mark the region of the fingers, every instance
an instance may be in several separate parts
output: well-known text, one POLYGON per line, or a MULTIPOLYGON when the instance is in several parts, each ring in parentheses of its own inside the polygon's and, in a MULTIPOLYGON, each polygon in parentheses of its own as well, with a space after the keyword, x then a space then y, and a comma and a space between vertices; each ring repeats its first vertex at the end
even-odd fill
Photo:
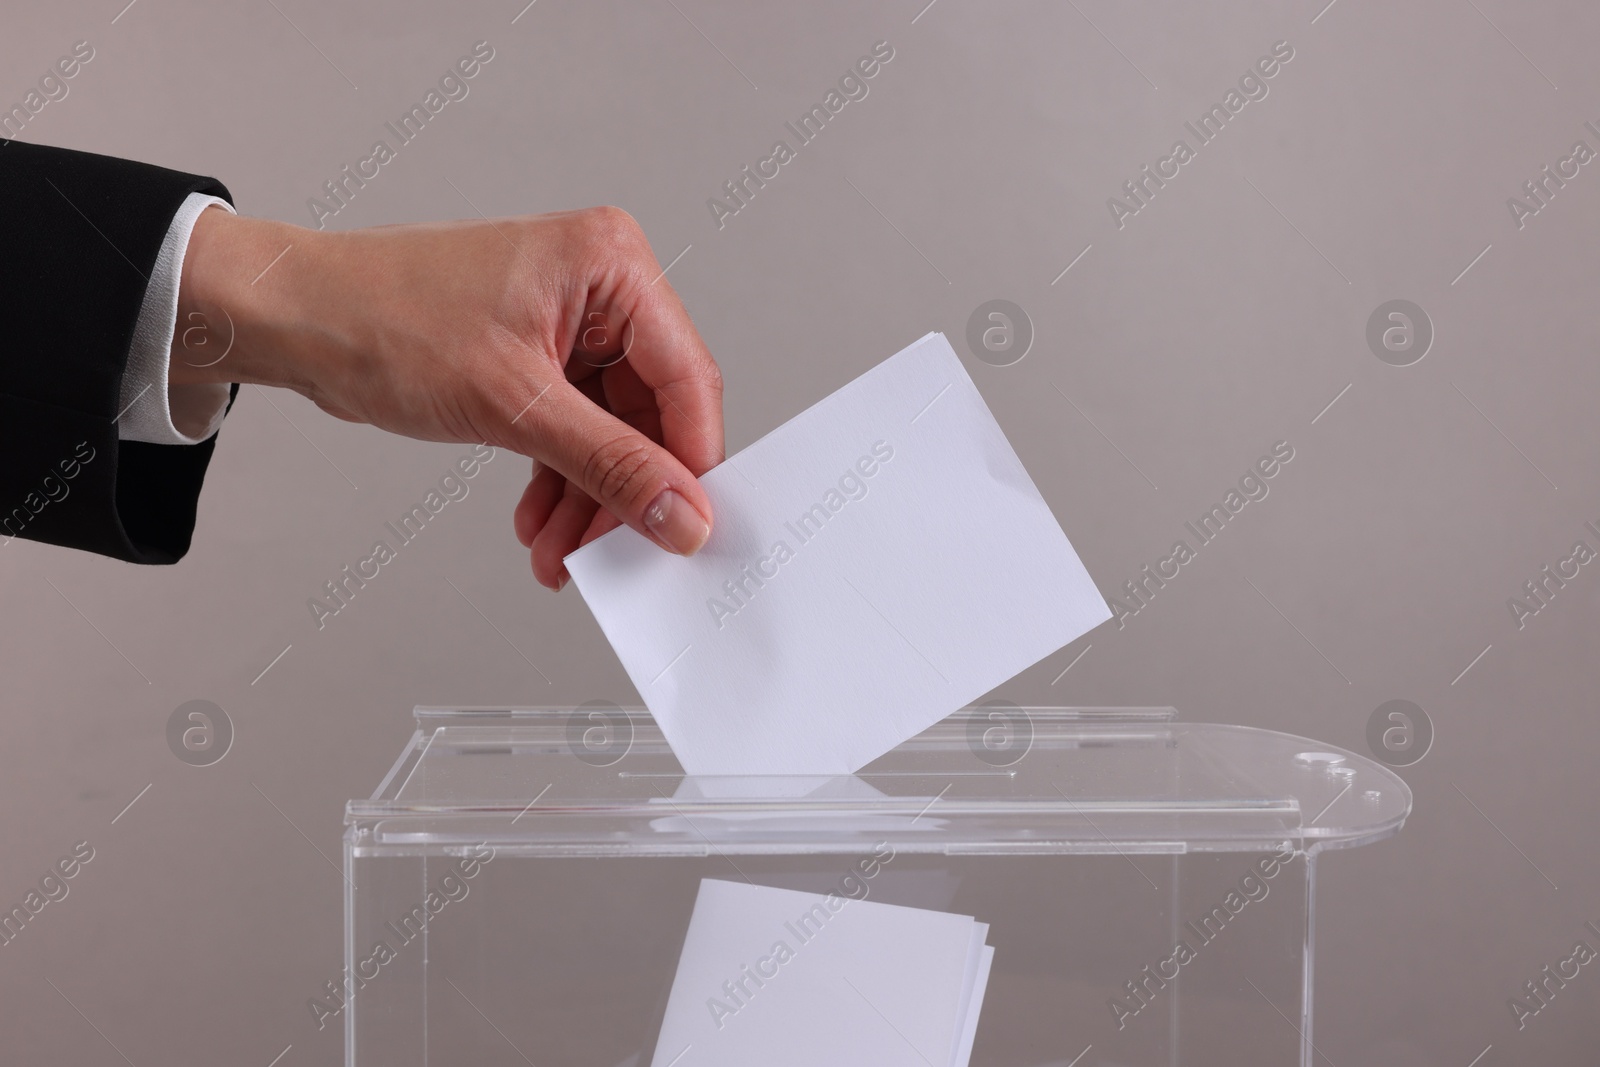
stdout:
MULTIPOLYGON (((608 410, 655 442, 661 442, 660 416, 655 407, 653 396, 626 364, 615 364, 606 370, 604 387, 599 375, 579 381, 576 385, 590 400, 608 410)), ((559 472, 536 462, 531 480, 515 510, 514 523, 518 539, 526 547, 530 547, 563 495, 568 480, 559 472)), ((617 528, 623 522, 609 511, 600 510, 572 551, 617 528)))
POLYGON ((621 526, 621 520, 609 511, 598 510, 589 527, 583 535, 577 547, 581 547, 621 526))
MULTIPOLYGON (((658 444, 661 438, 660 418, 651 393, 624 362, 610 367, 605 371, 603 387, 599 374, 575 383, 589 399, 605 408, 658 444)), ((567 480, 559 472, 535 462, 533 476, 514 512, 514 522, 518 540, 526 547, 530 547, 562 496, 567 480)), ((580 547, 620 526, 622 522, 610 512, 601 510, 574 549, 580 547)))
MULTIPOLYGON (((710 534, 711 508, 709 499, 688 468, 661 445, 599 407, 573 385, 563 380, 553 383, 544 397, 513 429, 513 447, 542 461, 632 528, 671 552, 690 556, 702 546, 710 534)), ((546 540, 571 495, 563 498, 535 539, 535 573, 553 573, 547 560, 542 570, 538 546, 558 540, 546 540)), ((593 515, 586 515, 581 525, 569 532, 573 548, 593 515)))
POLYGON ((518 540, 525 547, 531 548, 535 538, 549 518, 562 495, 567 480, 557 472, 535 462, 533 475, 514 511, 514 526, 518 540))
POLYGON ((626 361, 643 385, 650 390, 660 417, 664 446, 698 477, 725 459, 721 373, 705 344, 664 275, 652 282, 643 284, 634 296, 631 336, 626 361))
POLYGON ((713 521, 710 500, 695 479, 724 460, 721 373, 633 220, 620 210, 601 208, 572 217, 583 251, 569 291, 582 311, 566 319, 551 341, 565 371, 514 423, 509 446, 541 461, 548 468, 531 482, 516 510, 517 535, 530 549, 535 574, 547 585, 565 581, 562 556, 623 523, 670 551, 690 556, 707 541, 713 521), (584 495, 597 507, 583 506, 584 495))
POLYGON ((654 392, 640 380, 635 370, 626 362, 607 369, 602 378, 604 406, 619 418, 656 442, 663 443, 662 418, 654 392))
POLYGON ((554 507, 548 520, 533 540, 530 556, 535 577, 543 585, 558 590, 564 586, 569 577, 563 562, 565 556, 577 547, 580 539, 595 517, 600 506, 582 491, 568 483, 561 499, 554 507))
POLYGON ((518 541, 528 549, 536 578, 550 588, 560 589, 569 577, 564 567, 564 556, 621 526, 621 520, 610 512, 602 509, 557 471, 535 463, 534 474, 515 510, 514 519, 518 541), (588 525, 579 527, 586 517, 588 525))
POLYGON ((622 521, 610 512, 602 509, 556 471, 536 464, 535 472, 515 510, 514 520, 518 541, 529 550, 536 578, 549 587, 559 590, 565 582, 564 558, 572 552, 622 525, 622 521), (586 512, 589 522, 574 541, 571 533, 586 512), (588 504, 584 509, 566 502, 570 496, 588 504), (540 537, 547 529, 554 530, 541 541, 540 537))

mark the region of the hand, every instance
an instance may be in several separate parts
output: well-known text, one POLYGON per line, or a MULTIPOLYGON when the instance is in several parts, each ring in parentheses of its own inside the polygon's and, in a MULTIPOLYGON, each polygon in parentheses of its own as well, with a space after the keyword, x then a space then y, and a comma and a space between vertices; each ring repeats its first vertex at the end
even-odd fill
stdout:
POLYGON ((339 418, 426 440, 491 444, 534 458, 534 473, 514 513, 515 529, 540 583, 558 590, 568 580, 562 557, 623 522, 674 553, 694 554, 710 535, 711 506, 696 478, 724 459, 720 372, 633 219, 618 208, 492 220, 401 225, 342 232, 322 232, 210 209, 200 214, 186 254, 180 288, 179 323, 211 322, 232 333, 226 357, 209 365, 183 350, 183 329, 175 336, 170 382, 249 382, 293 388, 339 418))

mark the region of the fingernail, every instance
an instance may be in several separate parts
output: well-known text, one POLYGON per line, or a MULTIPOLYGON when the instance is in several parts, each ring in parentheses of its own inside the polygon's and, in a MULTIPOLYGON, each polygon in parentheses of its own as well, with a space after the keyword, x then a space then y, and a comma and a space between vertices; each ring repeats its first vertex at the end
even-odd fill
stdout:
POLYGON ((561 591, 567 585, 570 580, 570 575, 566 573, 563 573, 557 582, 556 589, 557 592, 561 591))
POLYGON ((701 548, 709 537, 710 529, 708 524, 680 493, 672 489, 666 489, 645 510, 644 523, 647 529, 664 547, 681 555, 692 555, 701 548))

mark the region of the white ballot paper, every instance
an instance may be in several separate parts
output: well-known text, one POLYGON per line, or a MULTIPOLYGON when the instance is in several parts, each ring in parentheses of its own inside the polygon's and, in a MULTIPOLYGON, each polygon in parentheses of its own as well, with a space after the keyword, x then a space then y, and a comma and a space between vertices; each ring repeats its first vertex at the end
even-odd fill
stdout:
POLYGON ((566 567, 687 773, 848 775, 1111 617, 1108 607, 943 334, 927 335, 711 470, 701 480, 715 510, 714 533, 694 558, 670 555, 633 530, 621 527, 567 556, 566 567))
POLYGON ((985 943, 989 926, 969 917, 850 898, 706 879, 701 884, 652 1060, 652 1067, 818 1067, 967 1067, 994 953, 985 943))

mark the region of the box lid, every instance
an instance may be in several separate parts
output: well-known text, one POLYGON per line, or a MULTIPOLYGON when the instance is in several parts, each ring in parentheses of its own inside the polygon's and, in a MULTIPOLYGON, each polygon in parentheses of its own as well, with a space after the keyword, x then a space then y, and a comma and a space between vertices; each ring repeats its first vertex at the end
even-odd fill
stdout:
POLYGON ((1396 833, 1411 809, 1411 790, 1390 768, 1353 753, 1284 733, 1242 726, 1179 722, 1172 708, 1042 708, 996 701, 961 711, 850 776, 685 776, 648 712, 596 701, 576 708, 417 708, 417 730, 374 796, 347 805, 347 845, 356 854, 447 853, 482 842, 528 855, 676 855, 856 851, 888 838, 900 849, 950 854, 1167 853, 1268 850, 1287 843, 1302 851, 1364 844, 1396 833))

